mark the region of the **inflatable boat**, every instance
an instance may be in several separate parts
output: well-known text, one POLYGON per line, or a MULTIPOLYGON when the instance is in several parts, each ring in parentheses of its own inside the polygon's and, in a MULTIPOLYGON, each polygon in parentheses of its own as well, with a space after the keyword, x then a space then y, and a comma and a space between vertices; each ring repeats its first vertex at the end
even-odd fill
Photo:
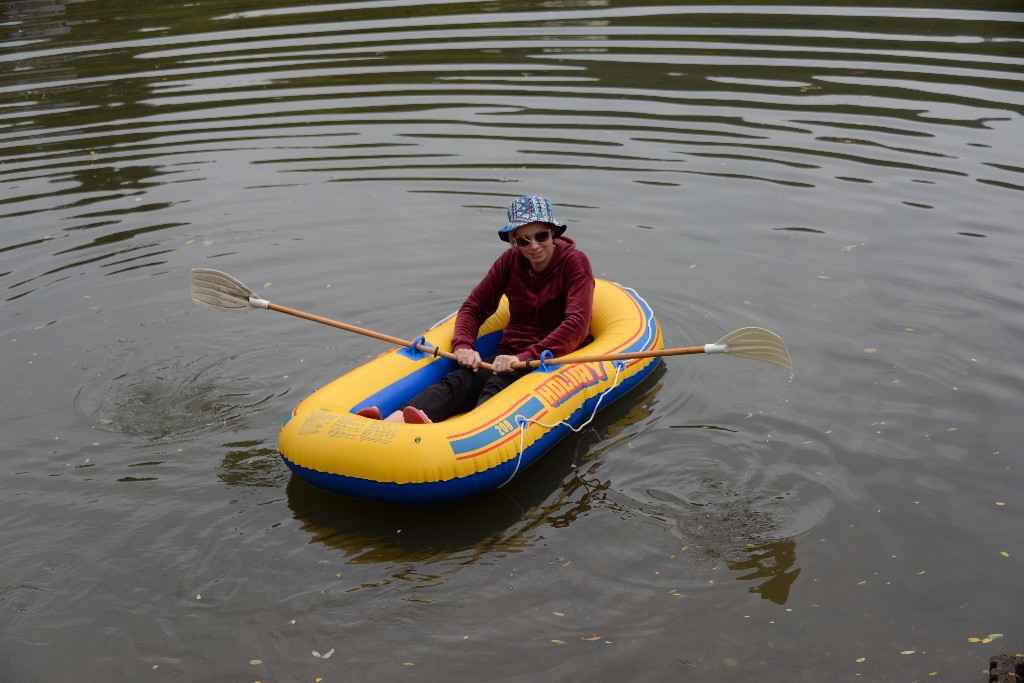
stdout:
MULTIPOLYGON (((563 438, 588 423, 598 411, 630 391, 655 369, 661 358, 649 357, 601 362, 542 364, 479 407, 436 424, 405 424, 370 419, 354 414, 363 407, 378 406, 385 416, 455 367, 454 361, 430 352, 430 348, 450 350, 454 327, 454 315, 432 327, 407 348, 394 348, 320 388, 297 405, 281 426, 277 449, 294 475, 319 488, 349 496, 399 503, 425 504, 446 502, 471 497, 503 486, 563 438)), ((636 292, 608 281, 596 280, 591 331, 594 341, 564 358, 661 350, 663 336, 651 308, 636 292)), ((481 328, 477 348, 484 357, 494 352, 509 314, 505 300, 497 311, 481 328)))

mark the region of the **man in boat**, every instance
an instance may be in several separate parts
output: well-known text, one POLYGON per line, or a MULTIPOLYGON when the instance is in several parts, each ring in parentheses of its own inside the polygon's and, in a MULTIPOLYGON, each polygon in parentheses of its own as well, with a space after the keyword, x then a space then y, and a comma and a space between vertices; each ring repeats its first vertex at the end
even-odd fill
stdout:
MULTIPOLYGON (((576 350, 589 340, 594 288, 594 278, 589 260, 572 239, 564 236, 566 225, 553 217, 550 202, 541 196, 522 196, 508 206, 508 222, 498 233, 499 238, 511 246, 498 257, 458 311, 452 348, 460 366, 411 399, 406 406, 386 417, 391 421, 414 423, 440 422, 481 404, 511 384, 528 371, 512 369, 513 362, 539 359, 545 349, 559 357, 576 350), (475 347, 479 328, 497 309, 502 295, 508 297, 510 316, 494 355, 484 360, 475 347), (481 362, 489 362, 494 372, 481 367, 481 362)), ((380 410, 372 406, 357 413, 366 417, 381 418, 380 410)))

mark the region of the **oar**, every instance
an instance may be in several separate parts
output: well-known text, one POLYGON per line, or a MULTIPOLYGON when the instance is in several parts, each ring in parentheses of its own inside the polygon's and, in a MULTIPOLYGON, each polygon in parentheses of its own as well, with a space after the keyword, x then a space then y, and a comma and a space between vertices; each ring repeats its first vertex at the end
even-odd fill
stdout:
MULTIPOLYGON (((782 339, 771 331, 757 327, 745 327, 731 332, 715 343, 702 346, 686 347, 613 354, 556 358, 544 361, 546 365, 562 365, 566 364, 600 362, 704 353, 708 354, 721 353, 770 363, 792 371, 791 357, 782 339)), ((513 363, 513 368, 535 368, 540 366, 541 360, 533 360, 523 362, 513 363)))
MULTIPOLYGON (((404 347, 414 348, 419 351, 457 361, 455 354, 429 345, 415 344, 411 341, 380 333, 273 303, 259 297, 243 283, 228 274, 212 269, 198 268, 191 271, 191 286, 192 298, 195 303, 214 310, 233 312, 243 312, 253 308, 268 309, 359 334, 404 347)), ((492 371, 492 366, 487 363, 481 363, 481 367, 492 371)))
MULTIPOLYGON (((272 303, 259 297, 243 283, 227 274, 217 270, 198 268, 192 270, 191 281, 192 298, 198 304, 216 310, 237 312, 256 308, 269 309, 384 341, 399 346, 408 347, 437 356, 458 360, 454 354, 429 345, 420 344, 272 303)), ((555 358, 544 361, 546 365, 577 364, 703 353, 707 354, 720 353, 761 361, 780 366, 792 371, 790 354, 781 338, 767 329, 755 327, 746 327, 731 332, 714 344, 699 346, 613 354, 555 358)), ((514 369, 530 369, 539 367, 541 362, 537 360, 513 362, 514 369)), ((490 364, 481 362, 481 367, 492 371, 490 364)))

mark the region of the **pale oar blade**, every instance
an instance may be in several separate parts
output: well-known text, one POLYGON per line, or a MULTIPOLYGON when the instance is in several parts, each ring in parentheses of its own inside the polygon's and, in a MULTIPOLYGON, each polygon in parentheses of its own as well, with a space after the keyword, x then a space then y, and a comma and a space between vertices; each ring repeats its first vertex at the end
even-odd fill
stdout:
POLYGON ((789 352, 782 339, 771 331, 757 327, 746 327, 734 331, 722 338, 717 344, 727 346, 726 353, 765 362, 779 366, 792 371, 792 364, 789 352))
POLYGON ((191 271, 191 286, 192 298, 194 302, 205 307, 221 311, 247 311, 250 307, 250 297, 256 297, 255 293, 239 281, 223 272, 211 269, 198 268, 191 271))

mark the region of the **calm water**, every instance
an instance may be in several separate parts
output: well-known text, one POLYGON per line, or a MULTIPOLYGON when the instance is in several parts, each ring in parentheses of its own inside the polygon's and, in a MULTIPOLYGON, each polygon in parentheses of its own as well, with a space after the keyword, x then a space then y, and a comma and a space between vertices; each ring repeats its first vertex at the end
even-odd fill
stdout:
POLYGON ((1023 421, 1024 365, 1024 8, 1017 2, 895 0, 768 5, 609 0, 384 2, 28 0, 0 3, 0 336, 3 350, 0 449, 0 681, 83 681, 985 681, 990 656, 1024 651, 1023 421), (187 273, 195 266, 228 271, 273 301, 409 339, 454 309, 503 246, 493 235, 512 196, 547 193, 601 276, 635 287, 655 308, 670 347, 712 342, 738 326, 763 325, 788 341, 796 373, 725 356, 670 358, 652 380, 498 492, 461 504, 420 510, 374 505, 324 494, 292 479, 275 451, 278 424, 308 392, 385 349, 379 342, 272 313, 218 314, 190 303, 187 273))

